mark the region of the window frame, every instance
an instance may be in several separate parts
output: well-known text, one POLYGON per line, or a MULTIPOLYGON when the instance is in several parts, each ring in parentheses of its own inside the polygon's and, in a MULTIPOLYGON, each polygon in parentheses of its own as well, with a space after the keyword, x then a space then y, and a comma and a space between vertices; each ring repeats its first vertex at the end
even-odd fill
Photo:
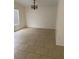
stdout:
MULTIPOLYGON (((18 21, 16 25, 14 22, 14 26, 16 26, 20 24, 20 20, 19 15, 20 17, 19 9, 14 9, 14 14, 16 10, 17 14, 18 14, 18 18, 17 22, 18 21)), ((14 20, 15 22, 15 17, 14 20)))

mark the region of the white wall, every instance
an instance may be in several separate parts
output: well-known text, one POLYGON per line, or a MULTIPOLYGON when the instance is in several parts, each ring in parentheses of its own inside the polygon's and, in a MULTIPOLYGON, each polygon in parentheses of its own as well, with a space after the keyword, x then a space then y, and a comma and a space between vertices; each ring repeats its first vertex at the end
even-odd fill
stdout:
POLYGON ((55 6, 39 6, 37 10, 35 10, 35 11, 30 8, 29 8, 27 16, 26 14, 27 18, 26 22, 27 20, 27 26, 29 27, 38 28, 42 28, 51 29, 55 29, 56 25, 56 17, 57 7, 55 6))
POLYGON ((64 45, 64 0, 59 0, 58 7, 57 11, 58 9, 57 14, 56 29, 56 44, 59 45, 65 46, 64 45))
POLYGON ((14 9, 19 9, 19 15, 20 19, 19 17, 20 24, 16 26, 14 26, 14 31, 18 30, 22 28, 26 27, 26 14, 25 16, 26 11, 24 6, 16 2, 14 2, 14 9))

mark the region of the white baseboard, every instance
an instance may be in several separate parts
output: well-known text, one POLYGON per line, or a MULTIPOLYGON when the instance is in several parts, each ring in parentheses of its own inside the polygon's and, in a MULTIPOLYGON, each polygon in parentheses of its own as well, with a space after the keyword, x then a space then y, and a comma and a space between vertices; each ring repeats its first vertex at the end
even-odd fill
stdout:
POLYGON ((56 45, 63 46, 64 46, 64 43, 58 42, 56 42, 56 45))
POLYGON ((56 26, 50 27, 39 27, 41 26, 36 27, 28 26, 30 28, 37 28, 48 29, 56 29, 56 26))

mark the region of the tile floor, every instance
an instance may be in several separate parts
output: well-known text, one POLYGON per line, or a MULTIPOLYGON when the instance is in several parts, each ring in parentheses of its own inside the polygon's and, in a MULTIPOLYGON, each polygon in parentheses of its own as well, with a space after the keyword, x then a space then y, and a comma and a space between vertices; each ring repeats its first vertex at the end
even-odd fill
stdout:
POLYGON ((55 30, 49 30, 49 29, 35 29, 35 28, 26 28, 26 29, 23 29, 14 33, 14 59, 60 59, 60 56, 59 55, 62 55, 62 58, 61 59, 64 59, 64 57, 63 56, 64 54, 62 55, 62 54, 58 54, 58 53, 56 53, 56 51, 60 51, 60 50, 63 51, 63 50, 60 49, 60 50, 59 50, 59 46, 56 47, 56 45, 55 44, 57 44, 55 43, 55 30), (57 48, 57 49, 56 48, 57 48), (57 50, 58 49, 58 50, 57 50), (57 58, 58 57, 58 58, 57 58))

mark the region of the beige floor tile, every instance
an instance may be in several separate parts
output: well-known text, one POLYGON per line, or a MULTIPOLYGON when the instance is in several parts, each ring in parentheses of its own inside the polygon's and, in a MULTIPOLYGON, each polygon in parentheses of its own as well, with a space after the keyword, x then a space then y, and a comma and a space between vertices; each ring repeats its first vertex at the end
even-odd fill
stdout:
POLYGON ((27 55, 27 59, 40 59, 40 55, 32 53, 30 53, 27 55))
POLYGON ((60 59, 64 59, 64 46, 56 46, 57 57, 60 59))
POLYGON ((48 49, 44 48, 36 48, 35 53, 42 55, 46 55, 47 56, 48 49))
POLYGON ((41 56, 40 59, 56 59, 56 58, 45 56, 41 56))
POLYGON ((54 49, 49 49, 47 55, 48 53, 48 56, 55 58, 56 58, 56 50, 54 49))
POLYGON ((41 29, 29 28, 25 28, 27 29, 23 29, 14 33, 14 55, 15 57, 13 58, 18 59, 55 59, 56 56, 57 58, 58 59, 63 59, 64 55, 62 47, 57 46, 57 49, 56 47, 55 43, 56 45, 55 41, 56 43, 55 38, 55 30, 45 29, 41 29), (58 55, 55 55, 56 54, 58 55))

